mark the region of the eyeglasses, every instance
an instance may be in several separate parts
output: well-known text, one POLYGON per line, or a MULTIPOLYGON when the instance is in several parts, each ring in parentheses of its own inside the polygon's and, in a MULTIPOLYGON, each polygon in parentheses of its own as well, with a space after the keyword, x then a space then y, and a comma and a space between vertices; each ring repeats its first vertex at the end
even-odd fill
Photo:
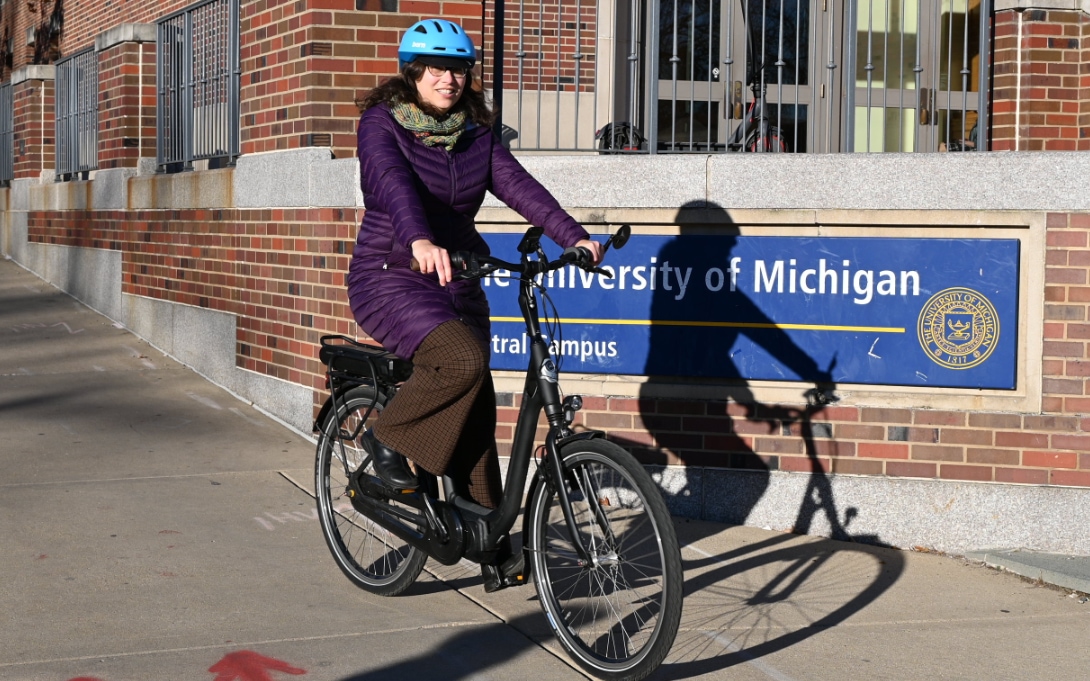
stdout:
POLYGON ((438 66, 429 64, 427 66, 427 70, 430 75, 434 77, 441 77, 444 73, 448 71, 456 78, 465 78, 470 68, 464 67, 458 67, 438 66))

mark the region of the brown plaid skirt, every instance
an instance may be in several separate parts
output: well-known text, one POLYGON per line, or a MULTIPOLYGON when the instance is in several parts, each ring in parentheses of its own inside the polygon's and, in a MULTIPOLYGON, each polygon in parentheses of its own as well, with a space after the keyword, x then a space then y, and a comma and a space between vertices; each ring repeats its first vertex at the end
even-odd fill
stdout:
POLYGON ((435 475, 448 475, 455 481, 458 491, 485 507, 496 508, 503 493, 495 439, 496 421, 495 393, 489 368, 489 349, 487 342, 460 320, 452 320, 439 326, 423 340, 413 358, 413 374, 381 413, 374 427, 375 437, 385 445, 401 453, 418 466, 435 475))

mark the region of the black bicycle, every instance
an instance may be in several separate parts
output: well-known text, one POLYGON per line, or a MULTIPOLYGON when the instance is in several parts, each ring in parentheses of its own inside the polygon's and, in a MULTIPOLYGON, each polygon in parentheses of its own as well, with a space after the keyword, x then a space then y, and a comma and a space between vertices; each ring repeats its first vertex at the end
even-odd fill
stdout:
POLYGON ((727 141, 727 150, 738 152, 789 152, 782 130, 772 123, 766 99, 767 87, 763 75, 766 68, 764 64, 748 70, 747 79, 752 98, 740 123, 727 141))
MULTIPOLYGON (((480 278, 505 270, 520 281, 518 298, 530 343, 528 367, 501 504, 494 510, 486 509, 457 494, 454 483, 417 470, 421 485, 410 493, 383 485, 359 440, 374 416, 396 397, 398 385, 411 375, 412 364, 375 347, 360 344, 344 336, 323 336, 320 358, 326 364, 330 396, 317 417, 316 496, 321 527, 330 550, 344 574, 362 589, 389 597, 401 593, 415 581, 429 557, 449 566, 464 558, 487 565, 496 559, 498 542, 510 532, 519 514, 531 463, 535 463, 523 513, 523 548, 500 568, 505 585, 514 586, 533 581, 548 620, 561 644, 584 670, 603 678, 640 680, 659 667, 675 640, 682 611, 682 567, 675 531, 660 492, 635 458, 598 431, 572 429, 582 398, 561 395, 557 365, 542 334, 538 298, 548 301, 543 274, 572 264, 598 273, 607 272, 591 265, 586 249, 570 249, 551 262, 540 247, 541 228, 530 228, 520 243, 518 264, 473 253, 452 253, 456 279, 480 278), (543 445, 535 446, 534 438, 542 411, 549 425, 543 445)), ((604 248, 623 246, 630 232, 626 225, 607 241, 604 248)))

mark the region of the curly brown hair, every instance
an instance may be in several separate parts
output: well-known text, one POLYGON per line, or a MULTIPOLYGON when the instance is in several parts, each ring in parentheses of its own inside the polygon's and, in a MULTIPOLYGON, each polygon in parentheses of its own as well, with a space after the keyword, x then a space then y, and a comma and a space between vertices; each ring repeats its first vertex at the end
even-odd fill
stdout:
MULTIPOLYGON (((361 113, 374 106, 384 103, 390 104, 411 103, 430 115, 441 118, 444 114, 422 100, 417 91, 416 85, 427 66, 415 60, 404 65, 398 75, 389 78, 363 96, 356 99, 355 102, 361 113)), ((464 112, 468 120, 485 127, 491 127, 496 119, 478 82, 473 70, 468 70, 461 98, 447 114, 460 111, 464 112)))

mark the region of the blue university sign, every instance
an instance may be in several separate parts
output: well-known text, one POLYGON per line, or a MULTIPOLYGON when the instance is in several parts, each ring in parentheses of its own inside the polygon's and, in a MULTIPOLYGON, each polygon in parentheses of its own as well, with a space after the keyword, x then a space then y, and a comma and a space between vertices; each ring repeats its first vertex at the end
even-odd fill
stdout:
MULTIPOLYGON (((802 381, 831 380, 840 383, 1014 389, 1016 385, 1019 241, 1014 239, 684 236, 634 236, 623 250, 610 252, 605 265, 615 276, 611 278, 566 267, 543 281, 560 314, 561 330, 550 337, 568 372, 802 381)), ((498 369, 525 369, 526 345, 516 299, 516 282, 494 277, 485 280, 493 315, 492 366, 498 369)), ((521 235, 491 234, 485 236, 496 256, 511 259, 521 235)))

